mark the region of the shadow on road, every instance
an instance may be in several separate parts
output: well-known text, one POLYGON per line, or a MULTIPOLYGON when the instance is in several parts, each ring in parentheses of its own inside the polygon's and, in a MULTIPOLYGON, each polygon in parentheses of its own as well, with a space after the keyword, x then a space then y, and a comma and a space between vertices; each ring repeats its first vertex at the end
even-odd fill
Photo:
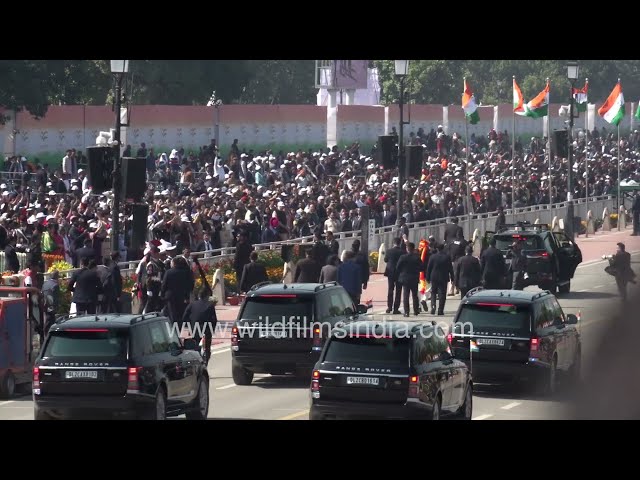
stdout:
POLYGON ((286 375, 282 376, 271 376, 266 378, 254 379, 251 385, 266 389, 300 388, 309 388, 310 382, 310 378, 304 377, 298 377, 286 375))
POLYGON ((587 291, 585 292, 573 292, 559 296, 562 299, 570 300, 579 299, 587 299, 591 300, 613 298, 619 296, 613 293, 592 291, 587 291))
POLYGON ((558 389, 555 394, 551 395, 540 394, 535 392, 533 386, 528 384, 519 386, 511 384, 500 385, 498 384, 474 384, 474 396, 482 398, 504 400, 542 401, 553 402, 565 402, 570 400, 572 392, 567 385, 562 383, 558 385, 558 389))

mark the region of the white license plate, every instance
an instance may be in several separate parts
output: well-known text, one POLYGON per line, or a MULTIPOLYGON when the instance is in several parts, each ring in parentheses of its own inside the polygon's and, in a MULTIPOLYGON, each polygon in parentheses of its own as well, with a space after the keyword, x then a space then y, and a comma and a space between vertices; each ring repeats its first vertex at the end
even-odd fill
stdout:
POLYGON ((379 386, 381 380, 377 377, 347 377, 347 385, 370 385, 379 386))
POLYGON ((505 344, 505 340, 503 339, 477 339, 477 344, 480 345, 487 345, 504 346, 505 344))
POLYGON ((262 331, 259 333, 259 337, 262 338, 286 338, 286 332, 282 330, 275 330, 271 331, 262 331))
POLYGON ((87 371, 81 370, 83 371, 65 371, 65 379, 98 379, 98 371, 87 371))

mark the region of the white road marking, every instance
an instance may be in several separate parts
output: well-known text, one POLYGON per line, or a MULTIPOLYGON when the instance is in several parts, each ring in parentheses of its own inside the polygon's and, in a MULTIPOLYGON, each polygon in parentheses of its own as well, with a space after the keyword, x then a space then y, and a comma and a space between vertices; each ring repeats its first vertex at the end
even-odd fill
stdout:
POLYGON ((601 288, 606 286, 604 285, 597 285, 592 288, 601 288))
POLYGON ((15 401, 11 400, 8 401, 0 402, 0 407, 8 404, 15 403, 15 401))
POLYGON ((227 348, 218 350, 212 352, 213 355, 225 353, 231 351, 231 349, 230 348, 227 348))
POLYGON ((303 410, 280 418, 277 419, 279 420, 292 420, 308 415, 309 411, 308 408, 307 410, 303 410))
POLYGON ((575 291, 577 292, 585 292, 589 290, 587 289, 582 289, 580 290, 575 291))
POLYGON ((224 386, 216 388, 216 390, 224 390, 238 386, 234 384, 229 384, 224 386))
POLYGON ((474 418, 471 419, 473 420, 484 420, 490 418, 494 416, 493 414, 483 414, 485 415, 481 415, 474 418))
POLYGON ((509 410, 518 406, 522 404, 521 402, 513 402, 500 408, 504 410, 509 410))

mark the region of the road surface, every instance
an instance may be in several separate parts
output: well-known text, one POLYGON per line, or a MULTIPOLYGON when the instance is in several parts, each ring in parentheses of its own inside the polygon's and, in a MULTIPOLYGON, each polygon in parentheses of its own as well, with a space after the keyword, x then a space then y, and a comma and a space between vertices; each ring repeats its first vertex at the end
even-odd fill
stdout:
MULTIPOLYGON (((308 418, 308 382, 288 378, 257 375, 251 386, 235 386, 231 378, 231 354, 228 346, 222 343, 214 351, 209 369, 212 380, 210 417, 216 419, 304 420, 308 418)), ((572 293, 558 297, 565 313, 583 314, 580 327, 583 343, 583 368, 587 369, 602 330, 608 328, 612 313, 619 303, 614 278, 604 272, 605 261, 583 264, 578 269, 572 283, 572 293)), ((562 401, 562 393, 555 399, 547 400, 508 390, 492 388, 476 392, 474 399, 474 420, 526 419, 559 419, 565 416, 566 401, 562 401)), ((33 420, 33 407, 30 395, 8 401, 0 401, 0 419, 33 420)), ((435 317, 425 314, 410 318, 425 321, 434 319, 450 322, 459 304, 459 298, 448 297, 444 317, 435 317)), ((384 285, 386 290, 386 279, 381 276, 373 276, 371 291, 378 290, 384 285), (379 282, 385 283, 372 287, 379 282)), ((633 269, 640 275, 640 254, 633 254, 633 269)), ((377 315, 381 312, 374 312, 378 318, 405 320, 400 316, 377 315)), ((613 253, 615 242, 608 241, 604 253, 613 253)), ((376 310, 385 308, 376 292, 376 310)))

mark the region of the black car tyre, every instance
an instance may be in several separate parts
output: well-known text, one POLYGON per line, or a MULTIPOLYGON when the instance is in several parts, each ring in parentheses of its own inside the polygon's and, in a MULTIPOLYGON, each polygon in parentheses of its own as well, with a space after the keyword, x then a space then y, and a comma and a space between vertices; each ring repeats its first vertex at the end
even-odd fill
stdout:
POLYGON ((440 396, 438 396, 433 406, 431 414, 431 420, 440 420, 441 406, 441 401, 440 396))
POLYGON ((254 376, 253 372, 251 372, 243 367, 238 363, 234 360, 232 360, 232 379, 236 385, 246 386, 251 384, 254 376))
POLYGON ((558 292, 561 294, 566 294, 570 293, 571 287, 571 282, 566 282, 568 283, 559 286, 558 288, 558 292))
POLYGON ((188 420, 206 420, 208 416, 210 399, 209 394, 209 381, 207 377, 203 375, 199 382, 198 393, 193 405, 193 409, 185 412, 185 415, 188 420))
POLYGON ((554 354, 551 364, 549 368, 543 377, 543 380, 540 391, 541 394, 547 396, 551 396, 555 394, 557 389, 557 358, 554 354))
POLYGON ((166 410, 167 396, 164 387, 160 387, 156 395, 153 408, 149 413, 149 419, 161 421, 162 420, 166 420, 166 410))
POLYGON ((16 383, 14 375, 9 371, 0 380, 0 398, 7 399, 11 398, 15 395, 16 383))
POLYGON ((467 390, 465 396, 465 400, 462 406, 461 406, 456 414, 456 417, 463 420, 472 420, 473 404, 473 392, 472 385, 468 383, 467 390))

